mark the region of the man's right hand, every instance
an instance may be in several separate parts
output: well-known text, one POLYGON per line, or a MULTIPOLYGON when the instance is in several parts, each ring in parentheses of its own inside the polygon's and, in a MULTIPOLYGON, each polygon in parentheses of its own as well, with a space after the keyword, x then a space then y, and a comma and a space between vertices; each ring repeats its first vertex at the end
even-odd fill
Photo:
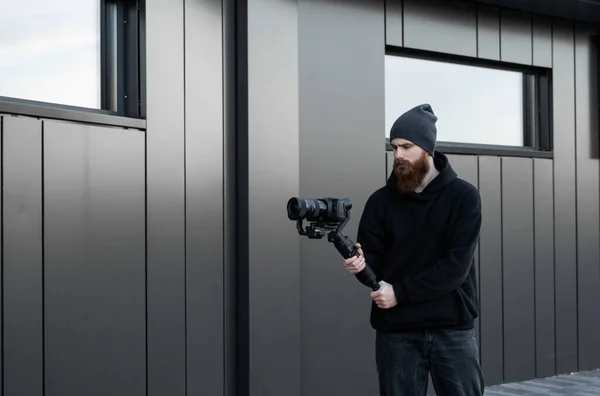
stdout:
POLYGON ((363 252, 359 243, 355 245, 358 250, 359 256, 354 256, 344 260, 344 266, 350 274, 354 274, 358 273, 364 269, 366 265, 363 252))

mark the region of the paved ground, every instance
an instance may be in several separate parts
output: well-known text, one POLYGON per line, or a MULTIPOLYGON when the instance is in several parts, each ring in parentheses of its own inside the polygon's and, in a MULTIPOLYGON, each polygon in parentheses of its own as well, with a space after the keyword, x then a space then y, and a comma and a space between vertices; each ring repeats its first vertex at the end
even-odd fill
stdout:
POLYGON ((564 396, 600 396, 600 370, 584 372, 539 379, 516 383, 505 384, 487 387, 484 396, 555 396, 559 395, 564 396))

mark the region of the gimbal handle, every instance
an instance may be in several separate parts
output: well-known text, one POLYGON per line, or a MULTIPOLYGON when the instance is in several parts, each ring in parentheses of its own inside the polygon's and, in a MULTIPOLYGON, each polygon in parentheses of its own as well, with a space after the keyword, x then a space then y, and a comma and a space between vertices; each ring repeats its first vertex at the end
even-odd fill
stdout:
MULTIPOLYGON (((355 246, 354 242, 348 237, 341 234, 341 232, 333 231, 329 233, 328 240, 333 243, 340 254, 346 259, 355 256, 359 257, 359 253, 355 246)), ((366 264, 363 270, 355 274, 356 278, 363 284, 375 291, 379 290, 380 286, 376 279, 376 275, 370 266, 366 264)))

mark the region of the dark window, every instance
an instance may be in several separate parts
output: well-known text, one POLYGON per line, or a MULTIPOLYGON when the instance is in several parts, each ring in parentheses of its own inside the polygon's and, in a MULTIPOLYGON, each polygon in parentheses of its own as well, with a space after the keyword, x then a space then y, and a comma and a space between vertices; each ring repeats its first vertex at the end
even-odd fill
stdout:
POLYGON ((550 151, 548 83, 547 71, 488 63, 459 59, 434 59, 421 56, 391 55, 386 55, 385 66, 385 135, 388 142, 391 125, 399 115, 418 104, 429 103, 439 118, 437 125, 438 133, 438 143, 441 148, 453 148, 455 152, 464 151, 475 152, 493 148, 497 150, 527 149, 541 151, 550 151))
POLYGON ((44 106, 78 108, 84 111, 93 111, 133 117, 140 117, 139 87, 140 75, 137 47, 139 43, 138 20, 139 7, 137 1, 97 0, 64 0, 57 2, 42 0, 14 1, 0 13, 0 96, 2 100, 30 103, 44 106))

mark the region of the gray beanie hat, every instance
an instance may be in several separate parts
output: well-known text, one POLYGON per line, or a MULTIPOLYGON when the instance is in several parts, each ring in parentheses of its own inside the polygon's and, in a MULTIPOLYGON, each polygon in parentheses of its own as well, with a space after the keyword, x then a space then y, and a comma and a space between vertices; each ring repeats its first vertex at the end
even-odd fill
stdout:
POLYGON ((437 117, 429 104, 422 104, 411 109, 404 113, 396 120, 391 128, 390 135, 390 142, 396 138, 402 138, 412 142, 433 156, 436 146, 437 131, 436 126, 437 117))

